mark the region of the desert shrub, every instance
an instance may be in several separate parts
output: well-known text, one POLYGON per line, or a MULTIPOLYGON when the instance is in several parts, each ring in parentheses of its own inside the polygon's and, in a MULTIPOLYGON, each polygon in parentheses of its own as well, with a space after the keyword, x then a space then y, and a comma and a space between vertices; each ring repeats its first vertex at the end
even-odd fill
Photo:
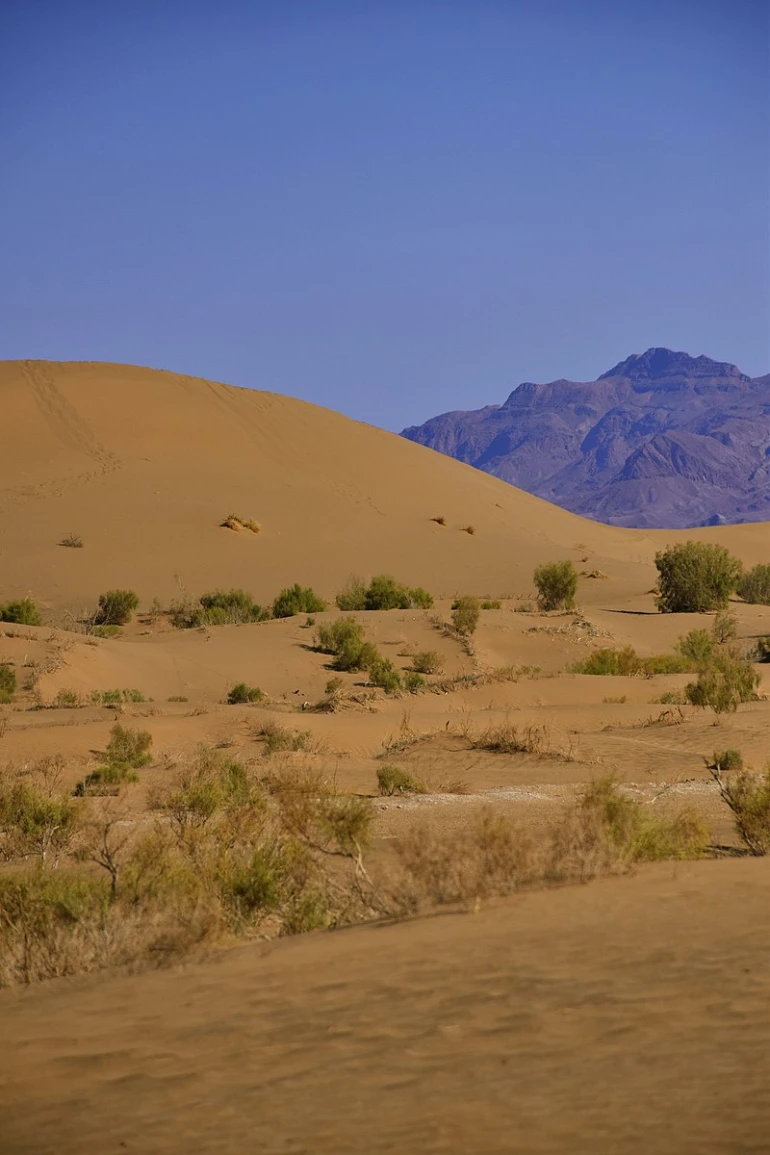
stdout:
POLYGON ((416 693, 425 687, 426 683, 424 678, 419 672, 411 671, 404 675, 403 684, 405 690, 411 693, 416 693))
POLYGON ((479 622, 480 614, 479 600, 472 596, 462 596, 455 601, 452 611, 452 622, 458 633, 468 636, 475 632, 479 622))
POLYGON ((117 723, 111 728, 110 739, 104 754, 108 764, 114 765, 124 764, 134 768, 139 768, 147 765, 153 760, 149 751, 152 744, 152 737, 149 732, 132 730, 117 723))
POLYGON ((720 610, 716 616, 712 628, 712 633, 715 641, 721 645, 733 639, 737 636, 737 618, 732 614, 725 610, 720 610))
POLYGON ((437 674, 441 672, 442 665, 440 656, 437 651, 420 651, 413 656, 412 663, 412 667, 413 671, 419 674, 437 674))
POLYGON ((711 762, 705 761, 717 784, 721 797, 733 814, 736 831, 747 850, 754 856, 763 856, 770 853, 770 765, 761 774, 753 774, 744 769, 741 754, 734 749, 715 753, 711 762))
POLYGON ((275 618, 283 618, 302 613, 306 614, 320 612, 326 609, 326 603, 321 600, 311 588, 296 585, 282 590, 273 603, 272 611, 275 618))
POLYGON ((728 653, 714 655, 710 662, 699 669, 697 681, 688 684, 684 691, 687 700, 693 705, 705 708, 709 707, 717 714, 735 712, 739 704, 753 700, 756 696, 755 691, 760 679, 750 662, 728 653))
POLYGON ((115 589, 100 595, 98 608, 94 620, 96 625, 125 625, 130 621, 139 604, 139 597, 134 591, 115 589))
POLYGON ((217 625, 222 624, 240 624, 266 620, 269 616, 269 610, 264 609, 255 602, 249 593, 241 589, 232 589, 228 591, 218 590, 202 595, 199 599, 203 612, 200 616, 201 620, 199 624, 217 625))
POLYGON ((232 705, 239 704, 247 704, 262 700, 264 695, 260 688, 256 687, 252 687, 243 682, 234 685, 229 691, 227 695, 227 703, 232 705))
POLYGON ((759 663, 763 663, 770 662, 770 637, 766 636, 757 639, 755 646, 751 655, 752 660, 759 663))
POLYGON ((484 610, 496 610, 501 608, 501 601, 497 599, 485 599, 481 604, 481 608, 484 610))
POLYGON ((70 533, 60 540, 59 545, 68 548, 83 548, 84 543, 82 539, 78 534, 70 533))
POLYGON ((90 632, 92 636, 103 638, 110 638, 122 635, 122 631, 120 627, 116 625, 96 625, 91 628, 90 632))
POLYGON ((363 643, 364 633, 363 628, 353 617, 343 617, 319 626, 316 635, 316 646, 322 652, 330 654, 338 654, 344 648, 351 644, 363 643))
POLYGON ((101 796, 114 796, 119 794, 123 786, 138 781, 138 775, 130 765, 123 763, 105 765, 97 768, 76 784, 74 795, 78 797, 101 796))
POLYGON ((41 626, 41 615, 34 601, 30 597, 17 600, 0 605, 0 621, 31 626, 41 626))
POLYGON ((130 688, 122 689, 111 689, 103 691, 93 691, 90 696, 90 702, 94 705, 116 706, 125 703, 140 703, 145 701, 144 695, 140 691, 130 688))
POLYGON ((387 764, 377 769, 377 776, 378 788, 381 795, 390 796, 398 794, 425 794, 425 786, 407 771, 394 765, 387 764))
POLYGON ((356 576, 352 576, 345 587, 336 595, 336 604, 340 610, 347 612, 354 611, 361 611, 366 609, 366 586, 364 580, 356 576))
POLYGON ((506 721, 498 724, 491 724, 478 735, 469 735, 471 745, 475 748, 485 750, 489 752, 510 754, 525 753, 537 755, 546 752, 548 743, 546 729, 530 725, 520 728, 513 723, 506 721))
POLYGON ((313 745, 313 738, 310 732, 304 731, 292 731, 274 722, 268 721, 256 733, 256 738, 264 742, 266 753, 309 751, 313 745))
POLYGON ((0 704, 7 704, 11 702, 16 691, 17 685, 17 679, 15 671, 8 664, 0 664, 0 704))
POLYGON ((371 684, 381 688, 388 694, 396 693, 401 687, 401 679, 398 672, 390 660, 379 655, 368 664, 369 680, 371 684))
POLYGON ((642 675, 650 677, 660 674, 671 674, 687 672, 692 669, 693 664, 691 659, 682 655, 652 655, 642 659, 630 645, 621 649, 603 648, 595 651, 586 658, 572 664, 568 669, 573 673, 601 676, 629 676, 642 675))
POLYGON ((36 858, 43 864, 56 865, 61 857, 71 846, 78 830, 80 815, 77 805, 71 798, 45 793, 26 781, 11 782, 6 776, 0 780, 0 857, 10 860, 36 858))
POLYGON ((426 609, 432 608, 434 601, 433 596, 422 587, 414 587, 409 589, 409 593, 410 607, 426 609))
POLYGON ((533 578, 538 592, 538 602, 542 610, 573 609, 579 576, 571 560, 540 565, 534 572, 533 578))
POLYGON ((603 648, 595 651, 586 658, 572 664, 569 671, 574 673, 601 676, 631 676, 641 673, 642 663, 640 657, 630 645, 621 649, 603 648))
POLYGON ((680 654, 688 659, 697 666, 708 663, 713 656, 715 639, 714 635, 703 629, 694 629, 678 640, 676 647, 680 654))
POLYGON ((741 574, 741 563, 722 546, 696 541, 690 541, 669 547, 655 555, 655 563, 658 570, 660 595, 656 602, 660 612, 706 612, 723 609, 727 606, 730 595, 735 589, 741 574))
POLYGON ((761 604, 770 605, 770 564, 759 564, 741 575, 737 587, 737 593, 745 601, 752 604, 761 604))
POLYGON ((52 704, 54 709, 78 708, 83 704, 80 696, 78 692, 72 689, 62 688, 57 693, 52 704))
POLYGON ((188 697, 183 695, 172 695, 167 698, 168 703, 183 703, 189 701, 188 697))
POLYGON ((371 611, 380 610, 407 609, 411 606, 409 591, 407 587, 397 583, 393 577, 389 575, 382 574, 374 577, 366 591, 365 602, 365 608, 371 611))

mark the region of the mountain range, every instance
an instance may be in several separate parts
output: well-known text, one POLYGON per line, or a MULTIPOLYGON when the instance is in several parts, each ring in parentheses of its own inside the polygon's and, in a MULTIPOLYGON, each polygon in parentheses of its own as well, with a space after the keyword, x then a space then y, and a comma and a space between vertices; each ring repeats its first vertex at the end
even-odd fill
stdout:
POLYGON ((560 379, 546 384, 524 383, 515 388, 503 404, 443 414, 402 432, 404 437, 469 464, 576 513, 612 525, 642 528, 673 528, 770 520, 770 374, 752 379, 734 365, 663 348, 654 348, 630 356, 591 382, 560 379))

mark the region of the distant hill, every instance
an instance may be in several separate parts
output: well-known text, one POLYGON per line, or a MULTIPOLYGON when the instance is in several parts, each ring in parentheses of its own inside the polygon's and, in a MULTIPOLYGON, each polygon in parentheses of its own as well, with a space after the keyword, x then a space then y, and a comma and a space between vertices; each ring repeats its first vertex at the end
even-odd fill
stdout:
POLYGON ((645 353, 632 355, 590 383, 559 380, 546 384, 524 383, 512 392, 503 405, 445 414, 403 431, 404 437, 463 461, 576 513, 612 525, 643 528, 673 528, 770 520, 770 374, 753 380, 731 364, 661 348, 649 348, 645 353))

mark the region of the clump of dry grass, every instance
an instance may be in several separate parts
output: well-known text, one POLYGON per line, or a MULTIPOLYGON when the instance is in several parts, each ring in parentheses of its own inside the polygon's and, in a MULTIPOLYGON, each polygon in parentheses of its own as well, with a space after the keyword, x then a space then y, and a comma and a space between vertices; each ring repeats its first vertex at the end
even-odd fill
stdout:
POLYGON ((413 794, 422 794, 426 792, 426 787, 421 781, 413 776, 407 771, 395 765, 387 764, 377 769, 377 779, 379 794, 387 796, 413 794))
POLYGON ((508 720, 497 724, 491 724, 478 734, 469 736, 472 747, 494 753, 515 754, 522 753, 540 755, 548 751, 550 746, 547 728, 531 725, 520 727, 508 720))
POLYGON ((267 721, 256 732, 255 737, 264 743, 264 750, 266 755, 271 755, 279 752, 318 751, 320 747, 309 731, 292 731, 273 721, 267 721))
POLYGON ((220 523, 220 527, 229 529, 238 532, 242 530, 247 530, 254 534, 259 534, 261 530, 261 525, 252 519, 245 519, 231 513, 220 523))

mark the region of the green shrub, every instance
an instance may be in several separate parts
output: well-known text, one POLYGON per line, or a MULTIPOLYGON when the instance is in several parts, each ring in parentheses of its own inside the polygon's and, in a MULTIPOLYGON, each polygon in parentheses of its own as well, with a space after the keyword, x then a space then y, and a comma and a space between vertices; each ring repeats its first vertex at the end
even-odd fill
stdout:
POLYGON ((481 604, 481 608, 484 610, 496 610, 501 608, 501 601, 497 599, 485 599, 481 604))
POLYGON ((755 691, 760 679, 750 662, 728 653, 714 655, 710 662, 699 669, 697 681, 687 685, 684 692, 688 701, 693 705, 705 708, 709 707, 717 714, 735 712, 739 704, 753 700, 756 696, 755 691))
POLYGON ((741 563, 722 546, 698 541, 690 541, 669 547, 655 556, 655 563, 659 573, 660 596, 657 600, 657 607, 662 612, 708 612, 725 608, 741 577, 741 563))
POLYGON ((761 604, 770 605, 770 564, 758 564, 741 576, 737 586, 737 593, 745 601, 752 604, 761 604))
POLYGON ((139 691, 135 689, 126 688, 124 689, 113 689, 102 691, 93 691, 90 696, 90 700, 93 705, 104 705, 106 706, 117 705, 124 703, 140 703, 145 701, 144 695, 139 691))
POLYGON ((538 591, 538 601, 540 608, 547 611, 558 609, 570 610, 574 606, 578 580, 578 574, 571 560, 538 566, 534 573, 534 581, 538 591))
POLYGON ((0 621, 31 626, 41 626, 41 615, 32 598, 27 597, 0 606, 0 621))
POLYGON ((658 675, 687 673, 692 670, 692 661, 684 655, 670 654, 650 655, 641 660, 641 672, 648 677, 658 675))
POLYGON ((110 638, 122 635, 122 630, 120 626, 114 625, 97 625, 92 628, 91 633, 94 636, 102 638, 110 638))
POLYGON ((410 794, 425 794, 425 788, 423 784, 406 771, 394 765, 387 764, 377 769, 377 781, 380 794, 386 796, 410 794))
POLYGON ((458 633, 468 636, 475 632, 479 622, 480 614, 480 607, 479 600, 472 596, 462 596, 455 601, 452 612, 452 622, 458 633))
POLYGON ((392 576, 383 574, 373 578, 366 592, 365 599, 365 608, 370 611, 400 609, 409 609, 411 604, 408 588, 397 583, 392 576))
POLYGON ((441 672, 442 667, 441 658, 437 651, 420 651, 412 658, 412 670, 419 674, 437 674, 441 672))
POLYGON ((225 624, 241 624, 266 620, 270 615, 269 611, 256 604, 249 593, 241 589, 232 589, 228 591, 218 590, 202 595, 199 601, 203 611, 200 624, 216 625, 225 624))
POLYGON ((0 779, 0 857, 12 860, 33 857, 56 866, 59 858, 69 847, 76 833, 80 817, 77 805, 71 799, 47 794, 25 781, 10 782, 6 779, 0 779))
POLYGON ((363 580, 356 576, 352 576, 346 585, 336 596, 336 604, 340 610, 347 612, 354 611, 362 611, 366 609, 366 586, 363 580))
POLYGON ((412 587, 409 591, 410 604, 412 607, 426 609, 432 608, 434 601, 433 596, 422 587, 412 587))
POLYGON ((274 618, 284 618, 303 613, 310 614, 326 610, 326 604, 314 592, 311 588, 304 588, 297 584, 291 587, 281 591, 274 601, 272 610, 274 618))
POLYGON ((110 764, 96 769, 88 774, 84 779, 78 782, 74 790, 74 795, 78 797, 101 796, 116 796, 124 785, 138 781, 138 776, 132 768, 125 764, 110 764))
POLYGON ((411 693, 415 693, 426 686, 424 677, 416 671, 410 671, 404 677, 404 689, 411 693))
POLYGON ((15 671, 8 664, 0 664, 0 704, 9 704, 12 700, 17 688, 17 679, 15 671))
POLYGON ((138 594, 131 590, 123 590, 115 589, 107 592, 99 596, 99 606, 94 619, 96 625, 125 625, 130 621, 139 604, 138 594))
POLYGON ((330 654, 339 654, 347 645, 363 643, 364 633, 363 628, 353 617, 343 617, 319 626, 316 635, 316 646, 322 652, 330 654))
POLYGON ((601 676, 632 676, 641 673, 643 663, 632 646, 627 646, 622 649, 604 648, 595 651, 586 658, 575 663, 569 668, 571 673, 601 676))
POLYGON ((770 765, 760 774, 752 774, 745 770, 740 752, 732 750, 714 753, 711 763, 706 763, 716 782, 722 799, 732 812, 736 830, 745 847, 752 855, 763 856, 770 853, 770 765))
POLYGON ((388 659, 379 656, 368 665, 369 675, 369 680, 371 684, 381 688, 388 694, 396 693, 401 687, 401 678, 393 663, 388 659))
POLYGON ((265 743, 266 753, 271 754, 284 751, 293 752, 303 750, 307 751, 311 749, 313 741, 311 733, 307 731, 291 731, 272 721, 268 721, 257 731, 256 737, 265 743))
POLYGON ((116 723, 112 728, 110 734, 110 741, 105 752, 105 758, 108 765, 126 765, 133 768, 139 768, 147 765, 153 760, 149 751, 152 744, 152 737, 149 732, 131 730, 116 723))
POLYGON ((621 790, 613 775, 594 780, 587 787, 578 806, 586 817, 590 816, 597 820, 604 835, 629 862, 698 858, 704 856, 708 843, 708 832, 699 818, 691 811, 685 810, 672 817, 653 813, 634 798, 621 790))
POLYGON ((53 701, 53 709, 79 708, 83 704, 80 696, 78 692, 72 689, 62 688, 57 693, 53 701))
POLYGON ((724 610, 720 610, 716 616, 712 628, 712 633, 715 641, 721 645, 733 639, 737 636, 737 617, 724 610))
POLYGON ((676 647, 680 654, 698 666, 708 663, 714 655, 714 635, 703 629, 696 629, 679 639, 676 647))
POLYGON ((262 700, 264 695, 260 688, 256 687, 252 687, 243 682, 234 685, 229 691, 227 697, 227 703, 232 705, 237 704, 247 704, 262 700))

